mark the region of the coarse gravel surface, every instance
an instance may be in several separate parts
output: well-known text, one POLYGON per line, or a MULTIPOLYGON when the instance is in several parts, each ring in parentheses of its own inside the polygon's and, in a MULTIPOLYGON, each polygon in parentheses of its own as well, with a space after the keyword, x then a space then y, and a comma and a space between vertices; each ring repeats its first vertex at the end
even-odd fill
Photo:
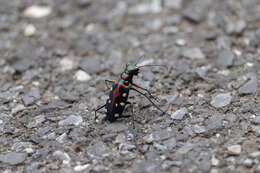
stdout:
MULTIPOLYGON (((21 0, 0 0, 0 152, 0 173, 7 173, 155 173, 159 172, 166 173, 260 173, 260 83, 260 1, 256 0, 86 0, 21 0), (101 121, 105 115, 102 111, 98 113, 98 122, 94 121, 94 110, 107 101, 109 91, 105 83, 105 79, 117 79, 127 62, 136 61, 141 55, 146 55, 139 63, 165 65, 167 69, 158 67, 142 68, 140 73, 133 81, 150 90, 158 99, 155 104, 169 113, 163 115, 143 97, 134 92, 130 93, 129 101, 134 104, 134 121, 130 118, 123 118, 113 123, 101 121)), ((131 115, 131 110, 126 109, 124 115, 131 115)))

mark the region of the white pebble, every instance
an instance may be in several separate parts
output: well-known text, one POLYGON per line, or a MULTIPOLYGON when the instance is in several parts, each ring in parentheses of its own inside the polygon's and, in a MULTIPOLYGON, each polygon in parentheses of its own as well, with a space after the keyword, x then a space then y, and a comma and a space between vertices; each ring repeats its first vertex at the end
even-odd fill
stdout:
POLYGON ((89 74, 82 70, 78 70, 75 74, 74 77, 76 80, 81 81, 87 81, 91 79, 91 76, 89 74))
POLYGON ((31 18, 42 18, 47 16, 50 15, 50 14, 52 11, 51 7, 47 6, 33 5, 29 7, 24 10, 24 16, 31 18))
POLYGON ((24 34, 24 35, 29 37, 35 35, 36 29, 34 25, 30 24, 29 23, 26 27, 25 25, 24 34))

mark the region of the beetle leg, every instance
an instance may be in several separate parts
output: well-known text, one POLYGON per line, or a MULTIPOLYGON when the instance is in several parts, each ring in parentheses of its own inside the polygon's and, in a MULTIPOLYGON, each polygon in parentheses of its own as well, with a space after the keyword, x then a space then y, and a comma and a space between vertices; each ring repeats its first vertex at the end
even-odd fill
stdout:
POLYGON ((153 96, 149 90, 138 85, 134 83, 131 84, 136 88, 134 89, 138 89, 138 88, 145 91, 150 97, 157 101, 159 101, 159 99, 153 96))
POLYGON ((137 92, 145 97, 149 100, 152 105, 164 114, 166 114, 170 116, 170 114, 164 111, 157 105, 145 94, 133 87, 131 87, 131 89, 137 92))
POLYGON ((106 106, 106 104, 103 105, 99 107, 95 110, 95 121, 97 117, 96 115, 97 111, 98 111, 106 106))
POLYGON ((105 83, 108 89, 109 88, 110 88, 108 85, 108 83, 114 83, 112 84, 116 83, 116 80, 107 80, 106 78, 105 83))

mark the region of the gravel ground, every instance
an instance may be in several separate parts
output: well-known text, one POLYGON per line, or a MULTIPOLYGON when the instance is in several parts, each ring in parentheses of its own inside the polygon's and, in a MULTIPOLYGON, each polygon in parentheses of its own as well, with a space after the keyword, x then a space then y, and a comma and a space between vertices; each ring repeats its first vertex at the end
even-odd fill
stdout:
MULTIPOLYGON (((75 0, 71 1, 61 0, 0 0, 0 7, 0 137, 0 173, 65 173, 84 172, 153 173, 157 172, 194 173, 251 172, 260 173, 260 93, 259 87, 260 63, 260 2, 256 0, 141 0, 128 0, 124 1, 114 0, 75 0), (144 53, 146 56, 141 63, 168 65, 168 69, 156 68, 143 68, 135 81, 152 92, 160 100, 156 103, 171 115, 161 115, 144 97, 132 92, 129 99, 134 105, 134 128, 132 118, 125 118, 113 123, 99 121, 94 123, 94 109, 98 106, 104 104, 108 95, 104 79, 116 79, 127 62, 135 60, 144 53)), ((104 114, 98 113, 98 121, 103 118, 104 114)), ((125 114, 129 114, 131 110, 126 110, 125 114)))

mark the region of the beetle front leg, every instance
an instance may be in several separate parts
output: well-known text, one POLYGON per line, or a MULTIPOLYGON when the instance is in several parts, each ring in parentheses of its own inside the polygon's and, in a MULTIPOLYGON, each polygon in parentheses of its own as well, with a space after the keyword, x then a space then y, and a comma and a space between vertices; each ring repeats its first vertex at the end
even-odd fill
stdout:
POLYGON ((152 95, 150 91, 149 90, 138 85, 134 83, 131 84, 136 88, 134 89, 140 89, 144 91, 152 98, 157 101, 159 101, 159 99, 152 95))

